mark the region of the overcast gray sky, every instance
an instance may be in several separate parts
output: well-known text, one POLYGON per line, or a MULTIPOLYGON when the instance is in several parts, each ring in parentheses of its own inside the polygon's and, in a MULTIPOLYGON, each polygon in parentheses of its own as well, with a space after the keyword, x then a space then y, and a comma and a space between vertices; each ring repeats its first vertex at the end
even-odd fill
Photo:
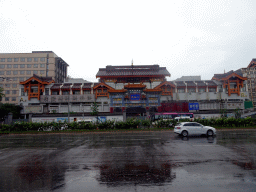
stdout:
POLYGON ((184 0, 166 1, 158 0, 154 1, 132 0, 75 0, 71 1, 61 0, 0 0, 0 52, 4 53, 15 52, 29 52, 39 50, 43 51, 52 50, 69 64, 68 75, 74 78, 83 78, 90 81, 96 81, 96 74, 99 68, 103 68, 109 65, 131 65, 132 58, 135 65, 146 65, 157 64, 168 69, 171 74, 170 80, 174 80, 182 76, 195 75, 200 75, 203 80, 211 79, 214 74, 246 67, 256 55, 256 1, 245 0, 241 1, 219 0, 184 0))

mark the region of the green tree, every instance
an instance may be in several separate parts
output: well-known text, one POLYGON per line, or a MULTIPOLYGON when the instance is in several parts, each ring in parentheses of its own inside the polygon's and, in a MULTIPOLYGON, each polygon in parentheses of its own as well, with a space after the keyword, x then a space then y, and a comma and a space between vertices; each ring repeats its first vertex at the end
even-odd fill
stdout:
POLYGON ((3 104, 1 102, 0 107, 0 119, 3 121, 6 115, 7 117, 8 113, 11 113, 9 112, 13 113, 13 119, 17 119, 20 118, 20 112, 22 108, 23 107, 18 106, 20 105, 8 104, 9 103, 3 104))
POLYGON ((2 98, 6 95, 2 92, 5 90, 1 87, 0 88, 0 100, 2 100, 2 98))
POLYGON ((235 117, 236 119, 241 118, 241 112, 240 108, 237 108, 235 111, 235 117))
POLYGON ((95 116, 98 115, 99 109, 98 111, 98 106, 96 102, 95 101, 91 107, 91 115, 95 116))

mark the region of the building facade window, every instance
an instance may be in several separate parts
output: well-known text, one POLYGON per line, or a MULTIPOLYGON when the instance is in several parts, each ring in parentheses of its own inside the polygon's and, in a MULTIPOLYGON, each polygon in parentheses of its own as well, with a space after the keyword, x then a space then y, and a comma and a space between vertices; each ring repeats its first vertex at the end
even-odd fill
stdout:
POLYGON ((17 75, 18 73, 18 71, 13 71, 13 75, 17 75))
POLYGON ((10 94, 10 90, 6 90, 5 93, 6 94, 10 94))
POLYGON ((22 62, 25 62, 25 58, 20 58, 21 63, 22 62))
POLYGON ((32 64, 27 64, 27 68, 31 68, 32 66, 32 64))
POLYGON ((91 94, 91 90, 85 90, 84 89, 83 94, 91 94))
POLYGON ((25 64, 21 64, 20 67, 21 68, 25 68, 25 64))
POLYGON ((49 88, 45 88, 45 95, 49 95, 49 88))
POLYGON ((196 88, 188 88, 188 92, 191 93, 195 93, 196 92, 196 88))
POLYGON ((26 71, 26 74, 29 75, 31 74, 31 71, 26 71))
POLYGON ((17 77, 13 77, 13 81, 17 81, 19 79, 17 77))
POLYGON ((6 75, 11 75, 11 71, 6 71, 6 75))
POLYGON ((41 70, 40 73, 41 74, 45 74, 45 71, 41 70))
POLYGON ((52 95, 59 95, 59 91, 52 91, 52 95))
POLYGON ((17 94, 17 90, 12 90, 12 94, 15 94, 13 95, 17 94))
POLYGON ((38 87, 31 87, 31 92, 34 93, 38 93, 38 87))
POLYGON ((205 92, 206 92, 206 89, 204 88, 199 88, 198 90, 200 93, 205 92))
POLYGON ((177 91, 179 93, 184 93, 185 92, 185 88, 178 88, 177 91))
POLYGON ((70 93, 70 91, 62 91, 62 95, 69 95, 70 93))
POLYGON ((5 66, 6 65, 2 64, 1 63, 0 68, 4 69, 2 68, 5 68, 5 66))
POLYGON ((5 84, 6 89, 7 88, 10 88, 10 84, 5 84))
POLYGON ((216 92, 216 88, 208 88, 209 92, 216 92))
POLYGON ((21 88, 21 96, 25 96, 24 88, 21 88))
POLYGON ((12 58, 8 58, 7 61, 8 62, 12 62, 12 58))
POLYGON ((18 62, 19 60, 19 58, 14 58, 14 62, 18 62))
POLYGON ((20 72, 21 75, 24 75, 25 73, 24 69, 23 71, 22 69, 20 72))
POLYGON ((80 91, 76 90, 77 91, 73 91, 73 95, 80 95, 80 91))
POLYGON ((27 58, 27 62, 32 62, 32 58, 27 58))
POLYGON ((44 68, 45 66, 45 64, 40 64, 40 68, 44 68))
POLYGON ((7 68, 12 68, 12 66, 13 65, 9 64, 8 63, 7 68))
POLYGON ((5 71, 0 71, 0 75, 4 75, 5 73, 5 71))
POLYGON ((33 71, 33 74, 38 74, 38 71, 33 71))
POLYGON ((12 101, 16 101, 16 97, 12 97, 12 101))
POLYGON ((38 68, 38 64, 34 64, 34 68, 38 68))
POLYGON ((5 101, 9 101, 9 97, 5 97, 5 101))
POLYGON ((24 81, 24 77, 20 77, 19 80, 20 82, 24 81))
POLYGON ((45 58, 40 58, 41 63, 42 62, 45 62, 45 58))
POLYGON ((17 88, 17 84, 12 84, 13 89, 14 88, 17 88))
POLYGON ((5 58, 1 58, 1 62, 5 62, 5 58))
POLYGON ((13 67, 14 68, 18 68, 18 64, 14 64, 13 67))
POLYGON ((38 62, 38 58, 36 56, 34 59, 34 62, 38 62))

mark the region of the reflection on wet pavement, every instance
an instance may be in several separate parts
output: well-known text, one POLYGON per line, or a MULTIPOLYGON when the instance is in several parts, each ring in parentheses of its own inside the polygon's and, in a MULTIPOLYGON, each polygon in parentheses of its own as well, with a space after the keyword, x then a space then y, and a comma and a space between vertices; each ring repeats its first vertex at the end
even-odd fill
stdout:
POLYGON ((0 191, 105 191, 168 191, 172 190, 181 191, 252 191, 256 189, 256 130, 248 131, 219 131, 216 137, 178 137, 172 131, 155 132, 78 134, 28 135, 5 135, 0 137, 0 191))

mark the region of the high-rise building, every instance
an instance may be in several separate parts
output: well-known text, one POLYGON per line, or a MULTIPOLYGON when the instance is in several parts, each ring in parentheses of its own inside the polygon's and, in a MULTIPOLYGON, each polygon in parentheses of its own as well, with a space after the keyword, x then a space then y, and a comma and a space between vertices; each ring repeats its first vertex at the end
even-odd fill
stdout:
POLYGON ((57 83, 63 83, 65 78, 67 77, 67 67, 69 66, 62 58, 57 56, 54 52, 50 51, 32 51, 32 53, 0 53, 0 85, 4 90, 5 97, 2 98, 2 103, 18 104, 19 88, 19 83, 28 79, 35 74, 42 77, 51 77, 57 83))
POLYGON ((248 91, 251 102, 252 101, 254 109, 255 111, 256 105, 256 59, 252 59, 252 60, 248 66, 246 67, 248 68, 243 68, 241 69, 243 73, 243 76, 248 78, 248 91))

